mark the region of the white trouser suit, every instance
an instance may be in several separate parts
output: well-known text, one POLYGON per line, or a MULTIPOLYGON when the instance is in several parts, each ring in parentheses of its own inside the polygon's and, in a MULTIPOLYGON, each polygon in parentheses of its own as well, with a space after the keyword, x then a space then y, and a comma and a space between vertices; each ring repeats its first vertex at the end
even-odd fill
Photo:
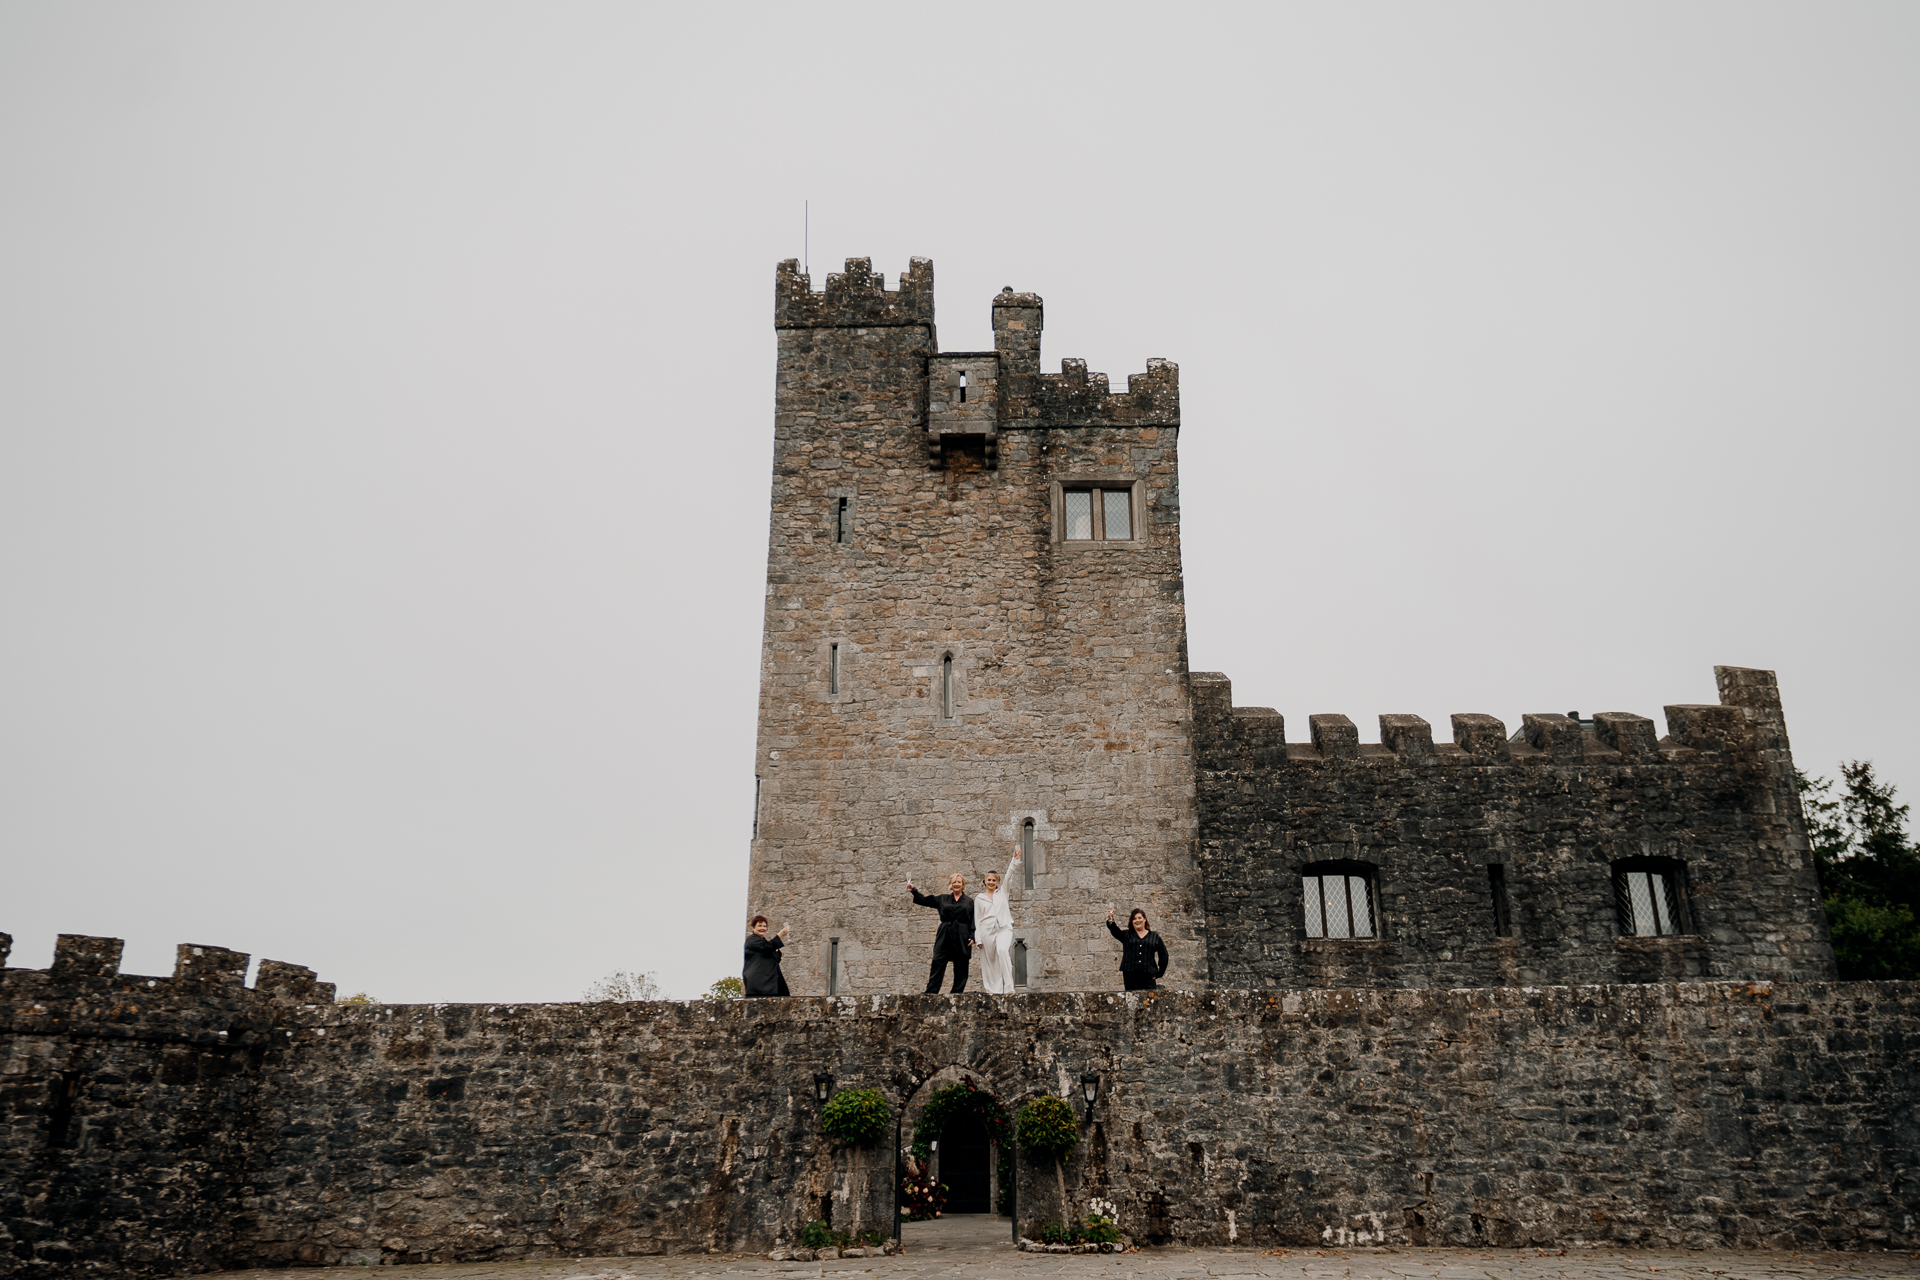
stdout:
POLYGON ((1011 994, 1014 989, 1012 960, 1013 924, 1009 900, 1011 880, 1018 858, 1009 863, 998 890, 992 894, 979 893, 974 896, 975 928, 975 954, 980 966, 981 979, 986 991, 993 994, 1011 994))

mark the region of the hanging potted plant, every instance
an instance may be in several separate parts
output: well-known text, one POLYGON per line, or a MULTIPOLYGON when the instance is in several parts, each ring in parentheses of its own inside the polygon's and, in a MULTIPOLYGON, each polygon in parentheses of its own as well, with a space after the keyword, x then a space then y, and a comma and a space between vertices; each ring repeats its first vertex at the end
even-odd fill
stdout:
POLYGON ((1069 1104, 1056 1096, 1042 1095, 1031 1100, 1021 1107, 1015 1127, 1015 1137, 1018 1145, 1038 1158, 1052 1161, 1055 1169, 1062 1223, 1069 1219, 1062 1164, 1069 1159, 1079 1137, 1077 1121, 1069 1104))
POLYGON ((865 1195, 864 1172, 861 1152, 881 1141, 886 1132, 888 1113, 886 1100, 880 1091, 868 1088, 844 1090, 834 1095, 822 1110, 822 1128, 829 1137, 850 1147, 853 1153, 850 1177, 850 1197, 853 1211, 852 1236, 857 1241, 860 1236, 865 1195))

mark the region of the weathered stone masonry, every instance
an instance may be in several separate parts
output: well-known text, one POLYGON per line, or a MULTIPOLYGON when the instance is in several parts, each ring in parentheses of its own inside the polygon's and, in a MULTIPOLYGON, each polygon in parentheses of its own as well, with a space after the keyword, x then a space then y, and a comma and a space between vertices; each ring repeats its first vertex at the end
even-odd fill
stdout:
MULTIPOLYGON (((164 1275, 227 1267, 764 1248, 818 1215, 850 1226, 849 1159, 821 1141, 811 1075, 883 1090, 897 1112, 942 1068, 963 1067, 1010 1105, 1042 1090, 1076 1099, 1083 1070, 1103 1080, 1067 1177, 1076 1207, 1098 1193, 1141 1239, 1244 1244, 1613 1244, 1916 1247, 1920 1137, 1913 1076, 1920 998, 1916 985, 1716 983, 1493 989, 926 996, 550 1006, 336 1006, 305 971, 276 965, 249 991, 234 953, 184 947, 180 977, 132 978, 74 959, 111 952, 111 940, 65 939, 55 971, 0 970, 5 1150, 0 1151, 0 1252, 11 1275, 164 1275)), ((1058 1215, 1051 1169, 1022 1165, 1019 1198, 1026 1224, 1058 1215)), ((885 1224, 890 1205, 885 1151, 871 1157, 864 1220, 885 1224)))
POLYGON ((1527 716, 1523 735, 1512 741, 1491 716, 1454 716, 1455 743, 1434 744, 1427 722, 1412 716, 1381 716, 1383 746, 1362 746, 1345 716, 1313 716, 1311 742, 1287 743, 1282 718, 1268 708, 1233 708, 1226 677, 1196 672, 1193 683, 1210 977, 1219 987, 1479 986, 1729 978, 1830 979, 1835 975, 1772 672, 1716 667, 1724 705, 1666 707, 1669 735, 1656 741, 1652 721, 1631 714, 1600 714, 1587 729, 1563 715, 1527 716), (1334 860, 1376 868, 1380 899, 1379 938, 1329 940, 1305 936, 1300 868, 1334 860), (1609 870, 1615 860, 1650 855, 1670 858, 1685 868, 1692 926, 1678 936, 1621 936, 1609 870), (1511 936, 1496 935, 1488 865, 1504 868, 1511 936))
MULTIPOLYGON (((1271 709, 1234 707, 1225 676, 1188 672, 1180 559, 1177 367, 1155 360, 1119 394, 1077 360, 1040 374, 1041 299, 1007 290, 993 301, 993 352, 938 351, 930 263, 917 259, 892 292, 857 259, 816 295, 791 262, 776 275, 776 421, 750 906, 794 927, 790 1001, 521 1006, 337 1006, 309 969, 267 961, 247 989, 245 955, 183 946, 171 977, 121 975, 117 940, 63 936, 48 971, 0 971, 0 1275, 167 1275, 232 1267, 770 1247, 812 1218, 886 1224, 891 1153, 877 1153, 863 1191, 819 1134, 812 1075, 882 1089, 900 1114, 922 1103, 930 1081, 969 1072, 1011 1106, 1040 1091, 1076 1098, 1082 1071, 1104 1081, 1069 1173, 1074 1212, 1099 1193, 1137 1237, 1203 1243, 1920 1246, 1915 1090, 1920 998, 1913 984, 1835 984, 1773 673, 1718 667, 1720 705, 1667 707, 1667 736, 1638 714, 1529 715, 1515 736, 1490 715, 1455 715, 1446 744, 1417 716, 1383 715, 1374 745, 1343 715, 1315 715, 1298 743, 1271 709), (1013 891, 1030 970, 1024 994, 921 997, 933 918, 908 906, 900 881, 998 869, 1030 822, 1034 878, 1013 891), (1121 997, 1104 909, 1144 905, 1173 949, 1175 992, 1121 997), (1364 937, 1311 936, 1302 876, 1330 866, 1363 878, 1372 917, 1364 937), (1677 928, 1626 928, 1622 868, 1653 858, 1672 870, 1677 928), (1080 515, 1107 538, 1064 537, 1071 494, 1090 491, 1080 515)), ((1058 1216, 1052 1171, 1021 1167, 1022 1223, 1058 1216)))
POLYGON ((1493 716, 1457 714, 1446 744, 1416 715, 1381 715, 1381 742, 1366 745, 1345 715, 1314 715, 1308 741, 1288 742, 1282 717, 1267 708, 1234 708, 1226 676, 1187 672, 1179 523, 1177 365, 1156 359, 1118 395, 1076 359, 1040 374, 1041 299, 1007 289, 993 300, 994 351, 940 353, 935 335, 932 263, 917 258, 892 291, 858 258, 816 294, 791 260, 776 271, 777 391, 757 772, 760 782, 748 906, 794 928, 785 968, 797 994, 912 992, 922 983, 933 927, 902 892, 909 876, 939 892, 948 873, 1000 869, 1024 821, 1034 823, 1033 885, 1013 887, 1016 932, 1028 946, 1030 991, 1113 986, 1116 951, 1100 924, 1108 907, 1144 906, 1171 948, 1175 987, 1444 986, 1726 978, 1821 980, 1834 976, 1774 674, 1718 667, 1722 705, 1667 707, 1668 736, 1639 714, 1529 715, 1513 741, 1493 716), (1301 871, 1335 862, 1366 875, 1376 917, 1368 938, 1308 937, 1301 871), (1639 937, 1619 919, 1615 874, 1627 859, 1661 859, 1680 888, 1678 933, 1639 937), (1134 538, 1102 540, 1064 536, 1063 493, 1104 484, 1131 494, 1134 538))
POLYGON ((1053 375, 1039 373, 1042 300, 1008 290, 993 299, 994 351, 941 354, 934 333, 932 263, 917 258, 892 291, 858 258, 815 294, 792 261, 776 273, 777 378, 767 595, 756 764, 759 790, 748 907, 794 929, 783 967, 796 994, 877 994, 918 990, 925 983, 934 919, 909 903, 903 881, 943 893, 948 874, 1001 870, 1026 821, 1034 823, 1033 885, 1017 884, 1017 936, 1027 945, 1032 989, 1078 989, 1112 983, 1117 954, 1102 925, 1107 907, 1145 906, 1175 945, 1175 980, 1205 981, 1184 676, 1186 663, 1177 476, 1178 368, 1155 360, 1119 394, 1077 360, 1053 375), (1079 484, 1127 493, 1133 522, 1129 539, 1073 541, 1060 536, 1062 492, 1079 484))

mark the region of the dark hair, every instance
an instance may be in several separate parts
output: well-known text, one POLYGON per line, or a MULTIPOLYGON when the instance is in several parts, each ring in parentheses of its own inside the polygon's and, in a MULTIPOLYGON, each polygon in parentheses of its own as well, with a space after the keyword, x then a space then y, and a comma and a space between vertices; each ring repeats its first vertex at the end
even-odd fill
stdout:
POLYGON ((1137 907, 1131 910, 1128 917, 1128 926, 1131 928, 1133 916, 1137 915, 1141 917, 1142 921, 1146 923, 1148 930, 1151 931, 1151 925, 1145 912, 1137 907))
POLYGON ((749 919, 749 928, 760 923, 770 923, 765 915, 760 914, 756 914, 749 919))

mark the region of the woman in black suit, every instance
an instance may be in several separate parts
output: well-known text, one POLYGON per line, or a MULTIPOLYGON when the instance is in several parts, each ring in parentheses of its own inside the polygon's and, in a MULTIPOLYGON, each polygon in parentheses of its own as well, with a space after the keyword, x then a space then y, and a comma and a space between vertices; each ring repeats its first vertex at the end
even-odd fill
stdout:
POLYGON ((777 936, 768 939, 769 920, 763 915, 754 915, 750 923, 752 933, 745 939, 743 973, 744 995, 750 997, 783 997, 791 995, 782 973, 780 950, 791 926, 784 926, 777 936))
POLYGON ((1108 931, 1123 944, 1121 970, 1126 990, 1155 990, 1157 978, 1164 976, 1169 962, 1168 952, 1159 935, 1151 930, 1145 912, 1137 908, 1130 913, 1128 929, 1124 931, 1115 925, 1113 909, 1109 908, 1107 922, 1108 931))
POLYGON ((952 993, 963 993, 968 981, 970 952, 975 943, 974 924, 974 901, 965 894, 965 876, 957 874, 950 877, 949 894, 933 896, 921 894, 910 880, 906 883, 914 904, 938 910, 940 919, 926 994, 939 993, 949 962, 954 970, 952 993))

